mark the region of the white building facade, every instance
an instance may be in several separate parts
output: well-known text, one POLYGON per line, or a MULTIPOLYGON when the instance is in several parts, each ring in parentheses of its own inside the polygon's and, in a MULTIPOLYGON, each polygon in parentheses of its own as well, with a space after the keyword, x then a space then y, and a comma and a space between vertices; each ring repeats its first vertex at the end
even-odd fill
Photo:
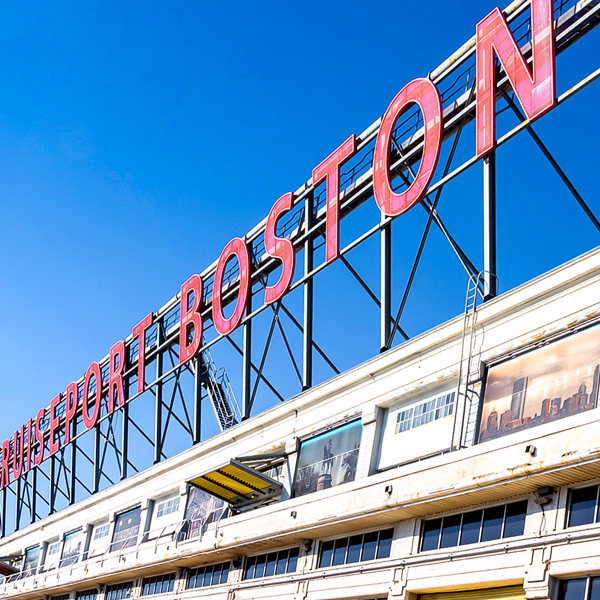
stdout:
POLYGON ((181 453, 0 540, 0 555, 19 558, 18 572, 0 583, 0 598, 115 600, 122 598, 173 598, 336 600, 349 599, 466 600, 471 598, 589 600, 600 592, 600 534, 599 516, 600 444, 598 385, 600 354, 600 250, 594 250, 480 306, 466 322, 462 315, 373 359, 181 453), (273 483, 266 494, 253 474, 273 483), (239 465, 250 465, 245 476, 239 465))

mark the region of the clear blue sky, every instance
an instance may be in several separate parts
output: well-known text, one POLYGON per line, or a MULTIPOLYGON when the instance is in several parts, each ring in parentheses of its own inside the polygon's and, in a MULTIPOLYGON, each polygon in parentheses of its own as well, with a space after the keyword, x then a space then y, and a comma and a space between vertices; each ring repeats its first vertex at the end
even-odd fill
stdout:
MULTIPOLYGON (((132 326, 177 293, 182 282, 214 261, 231 237, 244 234, 266 215, 276 198, 306 181, 317 164, 353 132, 358 134, 379 117, 402 86, 415 77, 426 75, 474 34, 476 23, 495 6, 494 1, 420 2, 233 2, 110 2, 4 3, 0 25, 0 312, 2 316, 0 355, 0 442, 105 354, 114 342, 130 334, 132 326)), ((597 245, 598 237, 528 140, 514 144, 499 157, 499 248, 504 290, 597 245)), ((597 82, 579 96, 543 119, 538 129, 592 206, 600 213, 597 186, 600 124, 597 82)), ((479 167, 470 179, 476 192, 455 186, 439 209, 461 241, 480 259, 479 167), (469 194, 477 210, 465 202, 469 194)), ((599 31, 595 31, 558 62, 559 92, 599 66, 599 31)), ((445 296, 444 283, 433 278, 421 286, 421 306, 445 296)), ((465 282, 459 281, 457 300, 430 325, 452 316, 463 302, 465 282)), ((411 262, 417 247, 413 243, 399 261, 411 262)), ((471 133, 466 148, 473 153, 476 142, 471 133)))

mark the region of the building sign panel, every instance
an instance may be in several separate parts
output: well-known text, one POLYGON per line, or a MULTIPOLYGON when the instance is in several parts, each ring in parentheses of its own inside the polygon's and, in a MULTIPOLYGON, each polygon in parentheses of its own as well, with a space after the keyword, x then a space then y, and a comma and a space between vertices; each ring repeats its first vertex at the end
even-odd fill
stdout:
POLYGON ((297 469, 293 487, 293 492, 296 497, 338 485, 342 483, 354 481, 355 477, 362 432, 362 424, 359 419, 323 433, 303 442, 300 450, 297 469))
POLYGON ((204 525, 219 520, 226 508, 225 502, 195 487, 190 487, 187 501, 185 514, 186 526, 182 531, 182 535, 187 539, 199 536, 204 525))
POLYGON ((141 508, 136 508, 118 516, 116 521, 112 544, 110 550, 111 552, 124 549, 136 545, 141 519, 141 508))
POLYGON ((36 546, 31 548, 26 551, 22 571, 25 576, 31 575, 35 573, 39 562, 41 550, 40 546, 36 546))
POLYGON ((479 443, 595 408, 597 404, 600 367, 600 327, 594 327, 521 356, 490 368, 485 389, 480 425, 479 443))
POLYGON ((60 567, 62 567, 74 564, 78 561, 82 550, 84 538, 84 534, 82 530, 80 530, 70 533, 65 536, 60 564, 60 567))

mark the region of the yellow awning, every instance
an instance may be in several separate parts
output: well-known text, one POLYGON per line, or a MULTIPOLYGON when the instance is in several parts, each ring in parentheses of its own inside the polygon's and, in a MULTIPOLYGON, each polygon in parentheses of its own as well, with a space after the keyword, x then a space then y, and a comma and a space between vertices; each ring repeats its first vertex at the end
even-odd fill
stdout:
POLYGON ((190 484, 210 494, 227 502, 234 508, 239 508, 263 502, 281 494, 282 485, 271 478, 255 469, 244 464, 238 460, 232 459, 226 464, 200 475, 189 481, 190 484))

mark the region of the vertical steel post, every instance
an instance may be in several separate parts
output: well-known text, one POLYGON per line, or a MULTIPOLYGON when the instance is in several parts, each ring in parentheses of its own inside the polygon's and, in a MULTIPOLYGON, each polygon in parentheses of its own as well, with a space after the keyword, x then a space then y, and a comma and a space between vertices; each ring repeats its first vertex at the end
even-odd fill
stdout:
MULTIPOLYGON (((242 420, 250 418, 251 406, 252 385, 251 378, 251 358, 252 322, 249 318, 244 324, 243 335, 243 361, 242 384, 242 420)), ((250 315, 252 311, 252 283, 251 281, 246 315, 250 315)))
POLYGON ((49 506, 48 515, 52 515, 55 511, 55 496, 56 492, 55 473, 55 455, 50 457, 50 463, 49 470, 50 468, 49 479, 49 506))
POLYGON ((70 473, 69 505, 76 503, 76 457, 77 443, 75 439, 77 430, 77 418, 75 418, 70 426, 71 428, 71 440, 70 444, 71 450, 70 473))
MULTIPOLYGON (((313 314, 313 276, 305 280, 304 287, 303 357, 303 390, 309 389, 312 385, 313 314)), ((313 235, 308 235, 304 244, 304 276, 308 275, 313 269, 314 256, 313 235)), ((305 232, 309 232, 313 225, 313 211, 314 193, 306 195, 305 202, 305 232)))
POLYGON ((497 294, 497 275, 496 252, 496 166, 495 151, 493 150, 486 155, 483 159, 484 175, 483 179, 484 185, 484 206, 483 208, 484 222, 484 301, 494 298, 497 294))
MULTIPOLYGON (((18 531, 20 528, 20 518, 23 501, 21 491, 21 478, 18 478, 16 482, 15 512, 15 523, 14 532, 18 531)), ((16 445, 16 439, 15 442, 16 445)), ((16 447, 15 450, 16 453, 16 447)))
POLYGON ((99 491, 100 481, 100 451, 101 437, 100 422, 95 427, 94 457, 94 461, 93 486, 93 493, 97 493, 99 491))
MULTIPOLYGON (((34 466, 31 472, 32 476, 32 482, 31 484, 32 488, 31 505, 30 522, 31 524, 35 523, 36 519, 37 505, 37 468, 34 466)), ((1 522, 4 524, 4 517, 1 522)), ((4 533, 1 534, 4 535, 4 533)))
POLYGON ((202 377, 203 363, 202 354, 198 353, 195 360, 194 398, 193 444, 198 444, 201 440, 201 415, 202 393, 202 377))
MULTIPOLYGON (((391 331, 391 222, 383 226, 381 232, 381 286, 380 329, 380 352, 384 352, 387 348, 388 343, 391 331)), ((382 221, 386 216, 382 214, 382 221)))
POLYGON ((7 487, 2 488, 2 510, 1 514, 0 533, 1 537, 5 537, 6 533, 6 513, 7 487))
MULTIPOLYGON (((129 407, 128 398, 125 399, 125 404, 122 408, 122 421, 121 444, 122 457, 121 462, 121 471, 120 476, 122 481, 128 477, 128 446, 129 424, 129 407)), ((126 383, 126 389, 129 389, 129 380, 126 383)))
POLYGON ((162 331, 162 322, 159 320, 157 324, 156 345, 157 343, 156 368, 156 374, 155 403, 155 420, 154 443, 154 464, 160 462, 162 451, 162 390, 163 386, 160 379, 163 373, 163 358, 161 349, 161 345, 163 340, 162 331))

